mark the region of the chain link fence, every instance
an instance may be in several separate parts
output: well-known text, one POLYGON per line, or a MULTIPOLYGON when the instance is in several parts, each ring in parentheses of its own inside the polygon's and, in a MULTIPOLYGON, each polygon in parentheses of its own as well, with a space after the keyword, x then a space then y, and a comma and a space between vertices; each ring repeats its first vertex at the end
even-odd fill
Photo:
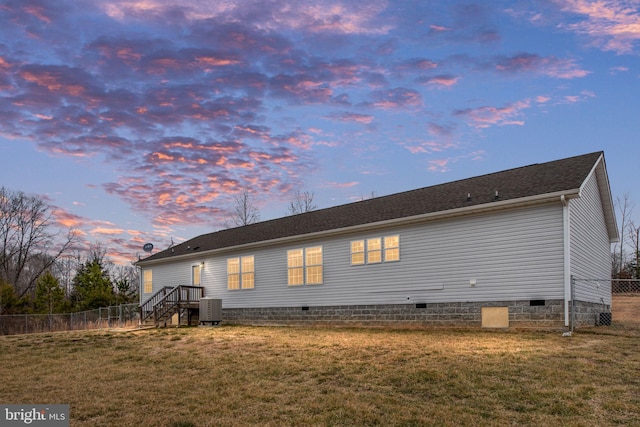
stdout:
POLYGON ((594 326, 609 325, 613 323, 640 324, 640 280, 636 279, 588 279, 572 277, 571 318, 572 328, 576 326, 594 326))
POLYGON ((618 295, 622 295, 640 297, 640 279, 611 279, 612 293, 614 296, 618 295))
POLYGON ((612 282, 612 308, 613 322, 632 324, 635 326, 640 326, 640 280, 636 279, 629 279, 625 280, 615 279, 612 282))
POLYGON ((9 335, 72 330, 134 327, 139 325, 139 315, 138 304, 126 304, 73 313, 57 314, 38 314, 0 315, 0 335, 9 335))

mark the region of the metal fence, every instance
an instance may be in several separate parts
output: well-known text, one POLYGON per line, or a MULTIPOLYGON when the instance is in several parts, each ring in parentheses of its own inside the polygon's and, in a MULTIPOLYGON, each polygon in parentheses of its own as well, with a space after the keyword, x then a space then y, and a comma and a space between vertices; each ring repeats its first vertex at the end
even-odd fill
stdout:
POLYGON ((612 279, 611 281, 612 291, 613 295, 627 294, 629 296, 640 296, 640 279, 612 279))
POLYGON ((139 317, 138 304, 126 304, 73 313, 57 314, 38 314, 0 315, 0 335, 9 335, 59 331, 124 327, 133 327, 139 325, 139 317))
POLYGON ((613 323, 627 323, 640 324, 640 280, 636 279, 588 279, 572 277, 571 292, 571 305, 570 309, 572 330, 574 326, 603 325, 609 325, 613 323))

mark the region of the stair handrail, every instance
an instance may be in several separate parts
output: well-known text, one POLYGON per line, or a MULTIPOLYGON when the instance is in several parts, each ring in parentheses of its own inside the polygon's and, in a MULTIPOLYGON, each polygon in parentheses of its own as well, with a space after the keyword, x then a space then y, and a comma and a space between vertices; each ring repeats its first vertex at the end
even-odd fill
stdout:
POLYGON ((140 318, 140 322, 141 324, 153 316, 154 308, 158 303, 160 301, 166 296, 168 291, 174 290, 174 287, 169 286, 165 286, 156 292, 143 303, 139 306, 140 318))
POLYGON ((200 286, 179 285, 172 288, 168 286, 161 289, 157 292, 142 305, 140 307, 140 314, 141 324, 152 317, 154 318, 154 322, 157 326, 160 318, 174 309, 175 307, 185 303, 188 304, 198 302, 204 293, 204 288, 200 286))

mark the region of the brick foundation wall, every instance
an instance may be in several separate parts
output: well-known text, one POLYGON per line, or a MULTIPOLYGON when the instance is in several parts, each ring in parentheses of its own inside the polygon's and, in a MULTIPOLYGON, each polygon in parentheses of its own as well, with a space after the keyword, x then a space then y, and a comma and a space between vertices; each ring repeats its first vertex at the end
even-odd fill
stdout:
MULTIPOLYGON (((309 307, 255 308, 223 308, 223 323, 230 324, 271 325, 381 326, 476 327, 482 327, 482 307, 508 307, 509 328, 529 328, 560 329, 564 328, 564 300, 545 300, 543 305, 533 305, 529 300, 521 301, 429 303, 420 306, 416 304, 328 306, 309 307)), ((581 320, 588 317, 586 312, 594 308, 580 306, 586 313, 580 315, 581 320)), ((593 321, 593 313, 589 313, 593 321)))

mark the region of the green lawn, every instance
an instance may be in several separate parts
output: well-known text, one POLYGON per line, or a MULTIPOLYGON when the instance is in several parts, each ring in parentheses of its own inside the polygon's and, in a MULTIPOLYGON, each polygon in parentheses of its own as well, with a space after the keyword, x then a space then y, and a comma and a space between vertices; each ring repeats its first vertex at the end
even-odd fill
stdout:
POLYGON ((69 332, 0 337, 0 403, 65 403, 71 406, 71 426, 172 426, 319 425, 323 426, 382 425, 506 425, 567 426, 640 425, 640 328, 617 326, 580 330, 571 337, 563 337, 557 332, 528 332, 473 330, 413 330, 222 326, 214 328, 195 328, 69 332))

